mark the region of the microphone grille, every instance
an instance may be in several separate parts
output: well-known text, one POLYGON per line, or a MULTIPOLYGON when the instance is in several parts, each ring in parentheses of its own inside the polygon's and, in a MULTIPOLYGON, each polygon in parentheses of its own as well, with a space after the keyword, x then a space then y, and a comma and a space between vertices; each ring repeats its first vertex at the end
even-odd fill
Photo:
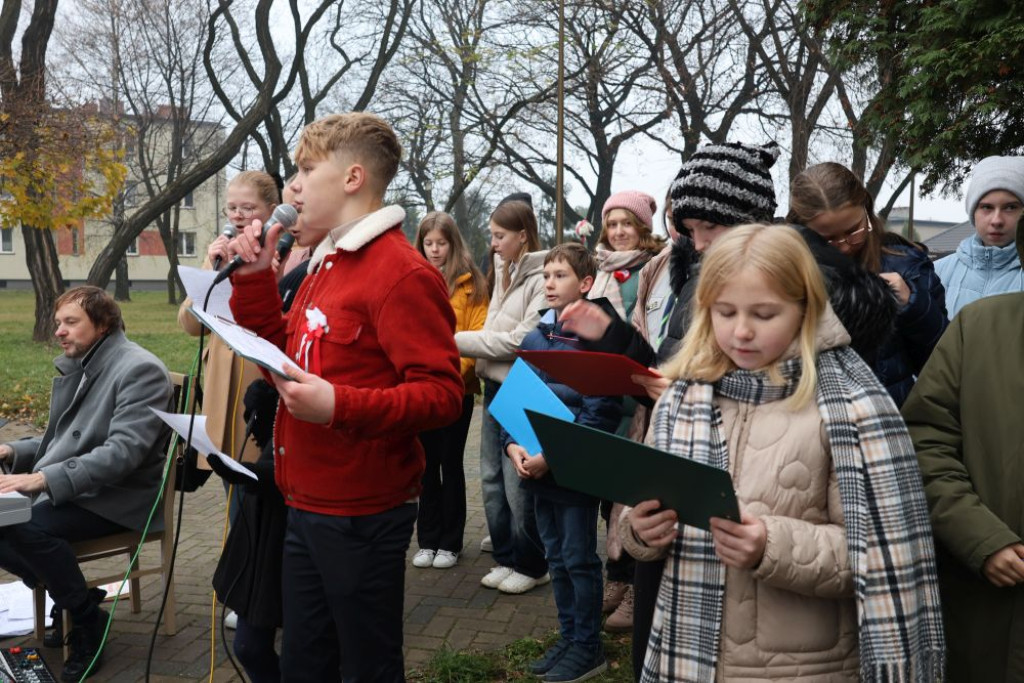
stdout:
POLYGON ((275 209, 274 214, 270 223, 279 222, 286 228, 295 225, 298 219, 298 213, 294 206, 287 204, 281 204, 275 209))

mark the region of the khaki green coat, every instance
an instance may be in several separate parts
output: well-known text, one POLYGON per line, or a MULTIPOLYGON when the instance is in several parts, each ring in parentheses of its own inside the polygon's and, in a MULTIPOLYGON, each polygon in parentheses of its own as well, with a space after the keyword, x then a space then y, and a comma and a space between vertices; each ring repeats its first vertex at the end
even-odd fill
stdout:
POLYGON ((1024 414, 1019 410, 1024 393, 1024 294, 1016 293, 985 298, 962 309, 943 335, 902 409, 917 452, 938 548, 940 584, 947 640, 949 681, 1024 681, 1024 585, 999 589, 981 575, 983 564, 990 555, 1008 545, 1020 542, 1024 525, 1024 414))

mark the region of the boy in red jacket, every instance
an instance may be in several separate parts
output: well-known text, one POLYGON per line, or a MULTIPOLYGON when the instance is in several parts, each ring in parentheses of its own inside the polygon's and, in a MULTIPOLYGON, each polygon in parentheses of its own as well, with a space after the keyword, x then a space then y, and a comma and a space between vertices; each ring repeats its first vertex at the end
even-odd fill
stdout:
POLYGON ((228 247, 247 263, 232 276, 231 308, 238 322, 282 348, 304 371, 293 371, 291 381, 272 376, 284 406, 277 411, 274 437, 276 480, 289 507, 283 562, 283 635, 281 665, 284 681, 404 681, 402 638, 405 556, 411 538, 425 460, 416 434, 453 423, 459 416, 464 389, 453 335, 454 317, 443 278, 411 246, 400 229, 405 213, 399 206, 382 206, 384 192, 397 171, 401 148, 391 127, 379 117, 362 112, 323 117, 304 129, 294 157, 300 171, 290 185, 303 220, 291 230, 300 246, 315 246, 307 275, 288 315, 282 314, 271 262, 282 226, 269 226, 263 248, 258 239, 264 227, 256 220, 228 247))

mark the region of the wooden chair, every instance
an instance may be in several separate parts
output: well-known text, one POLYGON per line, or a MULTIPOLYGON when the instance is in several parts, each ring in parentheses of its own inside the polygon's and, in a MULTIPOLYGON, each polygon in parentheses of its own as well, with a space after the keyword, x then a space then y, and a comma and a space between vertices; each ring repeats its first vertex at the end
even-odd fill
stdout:
MULTIPOLYGON (((160 543, 160 564, 142 568, 138 559, 129 572, 129 589, 132 614, 141 612, 141 578, 148 575, 159 574, 161 578, 161 589, 166 584, 168 593, 162 624, 164 634, 173 636, 176 632, 176 603, 173 580, 167 584, 173 547, 176 463, 171 461, 163 498, 158 513, 163 517, 164 527, 162 531, 150 531, 143 541, 141 532, 128 531, 77 543, 71 545, 80 563, 123 555, 130 561, 142 543, 160 543)), ((45 586, 37 585, 34 590, 35 624, 34 636, 41 641, 45 631, 45 586)), ((187 394, 189 377, 178 373, 169 373, 173 384, 175 406, 182 406, 182 396, 187 394)), ((115 573, 86 579, 89 588, 115 582, 120 585, 126 570, 120 569, 115 573)), ((68 633, 70 626, 69 613, 65 610, 63 614, 64 633, 68 633)), ((167 457, 175 459, 183 445, 179 440, 175 450, 167 457)), ((65 645, 65 658, 69 654, 65 645)))

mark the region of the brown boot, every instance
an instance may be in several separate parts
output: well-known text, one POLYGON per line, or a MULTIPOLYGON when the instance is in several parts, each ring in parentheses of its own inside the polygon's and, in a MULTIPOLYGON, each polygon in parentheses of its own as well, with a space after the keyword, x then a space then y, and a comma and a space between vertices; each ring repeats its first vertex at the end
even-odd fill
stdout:
POLYGON ((628 583, 617 581, 606 581, 604 588, 604 592, 602 608, 602 614, 608 614, 613 612, 617 609, 629 587, 628 583))
POLYGON ((634 603, 633 590, 632 586, 628 586, 619 605, 612 614, 607 617, 604 626, 606 632, 612 633, 631 632, 633 625, 633 613, 634 603))

